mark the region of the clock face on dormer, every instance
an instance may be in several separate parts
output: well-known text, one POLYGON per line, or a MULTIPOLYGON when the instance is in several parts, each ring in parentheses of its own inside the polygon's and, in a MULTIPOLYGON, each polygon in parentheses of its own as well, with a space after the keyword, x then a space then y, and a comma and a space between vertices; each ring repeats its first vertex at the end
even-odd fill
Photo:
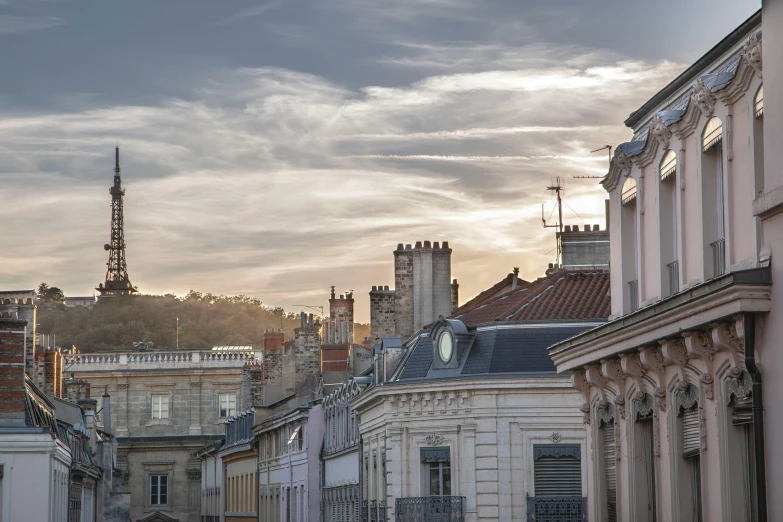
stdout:
POLYGON ((450 331, 446 330, 441 333, 441 334, 438 340, 438 352, 441 359, 444 363, 449 362, 453 355, 454 349, 454 340, 452 335, 450 331))

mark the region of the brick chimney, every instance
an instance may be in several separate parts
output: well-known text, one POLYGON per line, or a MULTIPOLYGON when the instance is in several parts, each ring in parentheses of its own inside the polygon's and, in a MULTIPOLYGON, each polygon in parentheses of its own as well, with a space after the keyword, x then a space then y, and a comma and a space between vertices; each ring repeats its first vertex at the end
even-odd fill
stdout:
POLYGON ((25 427, 25 342, 27 321, 6 317, 0 319, 0 426, 7 427, 25 427))
POLYGON ((273 329, 264 331, 263 343, 264 341, 264 362, 263 366, 264 384, 264 404, 268 404, 277 400, 282 397, 283 346, 285 341, 285 336, 281 329, 273 329))

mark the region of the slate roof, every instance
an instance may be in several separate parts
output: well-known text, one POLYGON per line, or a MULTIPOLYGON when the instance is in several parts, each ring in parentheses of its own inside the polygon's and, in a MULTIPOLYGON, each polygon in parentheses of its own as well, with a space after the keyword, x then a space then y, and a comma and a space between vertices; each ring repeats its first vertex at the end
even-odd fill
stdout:
POLYGON ((451 318, 460 320, 467 326, 503 321, 521 321, 606 320, 610 313, 609 272, 590 270, 560 270, 551 275, 499 296, 477 303, 472 309, 466 305, 455 311, 451 318))
POLYGON ((454 370, 432 370, 433 350, 431 338, 425 334, 420 335, 416 343, 400 366, 397 380, 402 381, 426 379, 432 380, 514 373, 552 375, 556 373, 556 368, 548 354, 547 348, 551 345, 579 334, 593 327, 593 324, 578 325, 567 323, 562 325, 552 324, 518 324, 511 328, 486 327, 477 330, 471 346, 459 368, 454 370))

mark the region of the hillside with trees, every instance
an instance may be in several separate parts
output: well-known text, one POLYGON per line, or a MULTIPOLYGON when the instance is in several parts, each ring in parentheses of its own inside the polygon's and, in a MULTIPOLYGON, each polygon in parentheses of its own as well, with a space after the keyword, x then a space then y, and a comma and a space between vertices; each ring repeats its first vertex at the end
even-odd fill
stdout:
MULTIPOLYGON (((153 342, 152 349, 175 349, 177 344, 177 318, 179 318, 179 349, 209 348, 216 345, 253 345, 259 347, 263 345, 263 332, 267 329, 282 328, 288 339, 294 336, 294 328, 299 326, 298 314, 285 312, 284 308, 264 306, 260 300, 244 296, 231 296, 204 294, 192 290, 185 297, 145 295, 107 299, 99 302, 91 309, 78 307, 66 308, 50 294, 39 293, 37 317, 38 332, 56 335, 57 345, 65 349, 75 346, 83 353, 100 351, 133 349, 133 343, 142 341, 153 342)), ((45 283, 39 288, 46 290, 50 288, 45 283)))

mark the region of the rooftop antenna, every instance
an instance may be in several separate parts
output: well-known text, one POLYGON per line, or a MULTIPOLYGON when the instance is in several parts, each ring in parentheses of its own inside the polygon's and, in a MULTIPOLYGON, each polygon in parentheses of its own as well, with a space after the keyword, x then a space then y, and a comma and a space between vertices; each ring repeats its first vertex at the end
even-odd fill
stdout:
POLYGON ((544 216, 544 204, 542 204, 542 224, 544 228, 557 228, 559 233, 557 235, 557 262, 560 263, 561 259, 561 248, 560 239, 563 229, 562 204, 563 204, 562 195, 564 191, 564 185, 563 185, 560 177, 558 175, 556 182, 547 187, 547 190, 554 191, 557 199, 558 221, 554 224, 547 224, 547 220, 544 216))
POLYGON ((325 317, 324 316, 324 307, 320 305, 292 305, 295 307, 302 307, 307 308, 313 310, 319 310, 321 314, 321 318, 325 317))
MULTIPOLYGON (((598 152, 604 150, 608 150, 608 154, 609 166, 611 169, 611 157, 612 145, 608 144, 600 148, 590 151, 592 153, 598 152)), ((574 176, 575 179, 599 179, 605 176, 574 176)))

